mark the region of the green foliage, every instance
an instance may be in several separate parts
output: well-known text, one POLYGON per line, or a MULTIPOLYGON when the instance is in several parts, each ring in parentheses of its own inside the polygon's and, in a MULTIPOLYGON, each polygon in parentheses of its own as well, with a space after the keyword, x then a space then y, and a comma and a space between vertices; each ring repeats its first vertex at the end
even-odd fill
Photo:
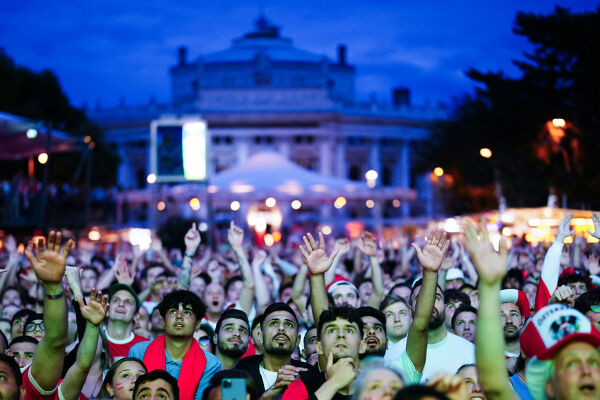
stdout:
MULTIPOLYGON (((568 196, 570 206, 600 208, 600 187, 593 159, 600 148, 600 60, 597 51, 600 46, 600 11, 574 14, 558 6, 552 14, 545 16, 518 12, 513 32, 527 38, 534 46, 533 54, 524 54, 525 60, 513 61, 522 73, 518 78, 507 77, 501 72, 482 72, 471 68, 466 74, 476 83, 475 93, 456 101, 450 120, 437 123, 429 141, 419 148, 420 167, 422 171, 441 165, 454 179, 450 213, 479 211, 481 203, 489 206, 489 202, 474 202, 470 196, 478 188, 493 187, 496 182, 500 183, 509 206, 544 206, 550 189, 568 196), (546 124, 554 118, 563 118, 568 121, 565 136, 557 147, 551 148, 546 124), (493 150, 492 159, 484 159, 478 153, 483 146, 493 150), (547 157, 540 157, 542 149, 547 149, 547 157)), ((488 190, 489 196, 494 196, 493 190, 488 190)))

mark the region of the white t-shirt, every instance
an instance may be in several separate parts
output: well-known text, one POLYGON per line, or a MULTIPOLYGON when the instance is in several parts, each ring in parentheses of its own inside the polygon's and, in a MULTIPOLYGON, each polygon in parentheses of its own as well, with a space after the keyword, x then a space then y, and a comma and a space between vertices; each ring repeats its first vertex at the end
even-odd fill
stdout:
MULTIPOLYGON (((426 359, 421 382, 425 382, 431 378, 436 372, 442 371, 454 374, 462 365, 475 363, 475 348, 474 344, 463 338, 448 332, 446 337, 440 342, 435 344, 428 344, 427 349, 426 359)), ((389 347, 384 358, 385 364, 391 367, 402 368, 401 357, 406 351, 407 337, 397 343, 389 347)))
POLYGON ((267 390, 274 384, 277 379, 277 377, 278 373, 276 372, 270 371, 266 369, 261 365, 259 365, 259 370, 263 383, 265 390, 267 390))

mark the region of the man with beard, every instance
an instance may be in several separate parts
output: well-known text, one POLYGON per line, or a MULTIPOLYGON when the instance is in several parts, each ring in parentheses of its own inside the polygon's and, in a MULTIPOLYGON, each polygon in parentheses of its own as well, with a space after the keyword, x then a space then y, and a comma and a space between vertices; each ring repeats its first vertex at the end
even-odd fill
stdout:
MULTIPOLYGON (((341 306, 339 307, 332 307, 322 312, 319 318, 318 333, 319 339, 316 345, 318 354, 327 361, 325 372, 314 369, 300 374, 300 379, 296 379, 287 389, 281 400, 307 400, 311 398, 321 400, 349 400, 354 390, 354 382, 359 370, 359 357, 364 353, 365 345, 363 338, 363 321, 357 309, 349 306, 341 306)), ((377 322, 383 328, 384 322, 377 322)))
POLYGON ((160 369, 164 370, 177 379, 181 400, 200 400, 204 391, 213 375, 220 370, 220 361, 212 354, 202 349, 193 336, 198 327, 206 309, 200 298, 191 292, 184 290, 177 290, 168 294, 157 307, 163 319, 166 334, 158 337, 152 341, 146 341, 135 344, 129 351, 129 356, 141 359, 149 371, 160 369))
POLYGON ((388 340, 386 334, 386 322, 385 315, 380 311, 372 307, 366 306, 358 308, 358 310, 363 326, 364 335, 363 340, 365 348, 363 353, 361 353, 359 358, 362 359, 369 356, 378 356, 383 357, 387 349, 388 340))
POLYGON ((292 309, 285 303, 278 302, 270 305, 264 312, 258 333, 258 339, 264 347, 264 353, 260 355, 249 356, 241 359, 235 367, 249 373, 256 387, 258 396, 263 400, 274 398, 282 394, 287 386, 299 377, 299 373, 315 368, 309 364, 292 359, 291 356, 295 349, 299 338, 298 333, 298 321, 292 309))
MULTIPOLYGON (((441 371, 454 374, 463 364, 470 364, 475 362, 475 350, 474 345, 465 339, 449 332, 445 325, 445 306, 443 292, 437 284, 437 272, 441 264, 443 257, 431 257, 430 261, 425 255, 433 250, 430 245, 439 250, 439 244, 441 240, 438 233, 433 233, 422 251, 413 244, 421 265, 424 269, 424 277, 415 283, 410 297, 411 305, 415 310, 415 318, 407 337, 389 348, 385 356, 386 364, 391 365, 397 364, 402 358, 404 352, 408 353, 417 371, 422 367, 422 376, 421 381, 429 380, 435 373, 441 371), (426 314, 428 328, 425 332, 426 338, 423 344, 410 344, 414 339, 411 335, 416 324, 420 323, 419 316, 422 301, 433 300, 433 311, 426 314), (426 354, 423 367, 420 357, 424 352, 426 354)), ((414 334, 417 339, 420 335, 414 334)), ((448 247, 444 246, 443 251, 448 247)))
POLYGON ((216 348, 216 355, 221 362, 221 366, 222 370, 234 368, 235 364, 240 360, 243 354, 247 351, 249 343, 249 322, 245 312, 235 309, 229 309, 224 311, 216 325, 216 332, 213 336, 213 342, 216 348))
POLYGON ((521 353, 519 339, 521 331, 526 319, 530 316, 530 310, 528 300, 525 294, 521 291, 517 289, 505 289, 500 291, 501 313, 501 320, 503 324, 504 337, 505 341, 505 357, 510 358, 518 357, 521 353))
POLYGON ((103 330, 103 336, 107 339, 108 351, 113 362, 128 355, 130 348, 135 344, 139 342, 146 341, 147 339, 133 332, 133 319, 135 315, 139 310, 141 303, 137 295, 131 286, 120 283, 110 286, 109 293, 109 302, 111 306, 109 309, 106 327, 103 330))

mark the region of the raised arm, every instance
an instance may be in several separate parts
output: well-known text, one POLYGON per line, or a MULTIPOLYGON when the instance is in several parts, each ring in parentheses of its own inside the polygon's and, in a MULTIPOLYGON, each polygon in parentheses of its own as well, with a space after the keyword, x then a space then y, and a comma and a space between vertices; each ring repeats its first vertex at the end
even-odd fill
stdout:
POLYGON ((560 270, 560 262, 565 238, 573 235, 574 231, 570 229, 570 223, 573 213, 569 212, 564 216, 559 225, 557 235, 555 240, 548 250, 545 256, 542 268, 541 275, 535 300, 535 309, 536 311, 549 304, 550 299, 557 287, 560 270))
POLYGON ((334 281, 337 269, 338 266, 342 259, 345 254, 349 253, 350 249, 351 249, 351 245, 349 240, 345 238, 342 238, 335 241, 334 249, 338 249, 338 256, 334 260, 332 266, 325 272, 324 277, 325 285, 328 285, 334 281))
POLYGON ((500 239, 499 254, 494 249, 489 241, 485 220, 482 224, 482 230, 479 237, 475 226, 469 221, 464 228, 465 240, 465 245, 479 274, 479 306, 476 336, 476 362, 479 382, 488 400, 518 400, 509 382, 505 363, 503 330, 500 317, 500 291, 502 279, 506 275, 508 264, 508 251, 504 238, 500 239))
POLYGON ((189 290, 191 278, 192 260, 201 242, 200 233, 196 227, 196 223, 194 222, 191 228, 187 232, 184 238, 185 248, 186 248, 181 268, 178 277, 178 283, 181 288, 185 290, 189 290))
POLYGON ((300 250, 304 258, 310 272, 311 302, 315 325, 318 325, 318 321, 321 313, 329 307, 329 303, 325 286, 324 278, 324 274, 332 265, 339 252, 336 248, 328 258, 325 251, 325 247, 323 235, 320 231, 319 236, 319 243, 318 245, 310 233, 303 237, 305 247, 300 246, 300 250))
POLYGON ((261 265, 266 261, 267 253, 263 250, 259 250, 255 255, 251 267, 254 280, 255 289, 254 291, 256 298, 257 305, 256 306, 256 311, 257 315, 262 314, 271 301, 271 294, 267 288, 265 280, 262 275, 261 269, 261 265))
POLYGON ((67 327, 67 312, 62 281, 66 266, 66 259, 70 250, 74 243, 71 239, 67 241, 65 247, 61 252, 61 233, 50 231, 46 246, 41 238, 35 246, 36 253, 34 256, 33 249, 34 245, 30 245, 25 253, 32 266, 37 278, 44 290, 44 323, 46 330, 45 335, 37 347, 30 372, 32 377, 42 390, 51 391, 55 389, 61 374, 63 367, 67 327))
POLYGON ((241 309, 249 315, 251 311, 254 299, 255 286, 252 268, 249 263, 243 248, 243 239, 244 231, 231 220, 229 231, 228 229, 228 241, 231 247, 234 252, 240 266, 243 285, 240 295, 239 302, 241 309))
POLYGON ((371 277, 373 285, 373 293, 367 305, 378 309, 378 307, 385 294, 385 290, 383 282, 383 278, 381 268, 377 256, 377 244, 373 236, 370 232, 363 232, 358 243, 359 250, 369 257, 371 272, 371 277))
POLYGON ((103 296, 101 291, 97 291, 92 289, 89 303, 85 305, 81 296, 77 297, 81 313, 86 320, 86 326, 84 335, 78 349, 75 363, 69 368, 59 389, 62 395, 61 399, 68 400, 79 400, 80 394, 93 362, 98 344, 99 330, 99 325, 104 319, 108 310, 108 296, 103 296))
POLYGON ((418 372, 422 372, 425 364, 428 340, 428 333, 429 323, 436 298, 437 278, 438 272, 449 244, 444 231, 441 230, 432 232, 429 236, 422 251, 417 244, 413 243, 412 246, 423 269, 423 279, 421 289, 416 300, 416 308, 413 322, 408 332, 406 351, 414 366, 418 372))
POLYGON ((306 295, 304 294, 304 290, 307 278, 308 268, 304 262, 300 267, 298 274, 294 278, 292 290, 292 298, 298 309, 301 314, 304 315, 306 308, 306 295))

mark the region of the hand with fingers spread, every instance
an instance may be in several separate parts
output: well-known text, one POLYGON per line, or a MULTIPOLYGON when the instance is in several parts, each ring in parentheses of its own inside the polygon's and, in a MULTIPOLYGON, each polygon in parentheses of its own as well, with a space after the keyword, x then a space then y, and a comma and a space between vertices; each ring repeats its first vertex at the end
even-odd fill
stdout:
POLYGON ((419 246, 415 243, 411 245, 415 251, 419 262, 426 271, 437 272, 442 264, 444 255, 450 244, 446 234, 443 230, 438 230, 432 232, 427 239, 427 241, 422 251, 419 246))
POLYGON ((48 235, 47 246, 44 246, 44 241, 40 238, 37 244, 30 244, 29 248, 25 251, 25 255, 31 264, 38 280, 44 287, 49 286, 61 286, 66 266, 66 259, 72 246, 74 245, 74 241, 69 239, 61 252, 61 233, 52 231, 48 235), (34 246, 37 254, 35 256, 32 251, 34 246))
POLYGON ((505 239, 501 238, 499 245, 499 252, 495 251, 490 242, 485 220, 482 220, 482 230, 479 236, 474 224, 469 220, 464 228, 465 242, 465 246, 469 252, 479 275, 480 281, 489 284, 499 283, 506 274, 508 265, 508 251, 505 239))
POLYGON ((84 304, 83 298, 80 296, 77 297, 82 316, 88 321, 94 325, 97 326, 103 321, 108 311, 109 306, 108 301, 108 295, 103 295, 101 291, 97 291, 94 287, 91 290, 90 300, 88 304, 84 304))
POLYGON ((592 212, 592 221, 594 226, 594 230, 593 232, 589 231, 587 231, 590 235, 597 239, 600 239, 600 215, 596 211, 592 212))
POLYGON ((585 261, 584 263, 587 268, 590 275, 599 275, 600 273, 600 258, 596 255, 592 253, 585 261))
POLYGON ((436 374, 428 381, 426 385, 432 387, 440 392, 445 393, 448 398, 452 400, 469 400, 470 396, 466 381, 461 376, 445 372, 441 372, 436 374))
POLYGON ((311 274, 315 275, 322 274, 329 270, 334 260, 339 253, 339 250, 334 250, 328 258, 325 250, 325 246, 323 234, 320 231, 319 236, 319 243, 318 245, 310 233, 303 237, 305 247, 300 246, 300 250, 303 256, 311 274))
POLYGON ((244 231, 239 227, 232 221, 230 223, 230 227, 228 230, 228 234, 227 238, 230 245, 234 250, 242 248, 243 239, 244 235, 244 231))
POLYGON ((370 257, 375 257, 377 250, 377 245, 373 235, 369 232, 364 231, 361 235, 357 243, 358 248, 366 255, 370 257))
POLYGON ((341 256, 348 253, 349 252, 351 247, 350 242, 348 239, 344 238, 340 238, 335 241, 334 249, 337 249, 339 253, 338 252, 339 256, 341 256))
POLYGON ((573 212, 568 212, 563 218, 559 224, 556 239, 557 242, 563 243, 566 238, 572 236, 575 232, 575 230, 570 229, 570 222, 573 216, 573 212))
POLYGON ((125 260, 118 260, 116 263, 116 268, 114 272, 115 277, 118 283, 126 284, 130 286, 134 283, 135 279, 135 275, 130 269, 125 260))
POLYGON ((553 294, 549 302, 550 304, 559 303, 572 307, 574 306, 574 298, 575 294, 571 288, 566 285, 564 285, 557 288, 553 294))
POLYGON ((185 245, 186 249, 185 254, 190 256, 195 254, 201 242, 201 238, 195 222, 194 222, 191 228, 187 232, 184 238, 185 245))

